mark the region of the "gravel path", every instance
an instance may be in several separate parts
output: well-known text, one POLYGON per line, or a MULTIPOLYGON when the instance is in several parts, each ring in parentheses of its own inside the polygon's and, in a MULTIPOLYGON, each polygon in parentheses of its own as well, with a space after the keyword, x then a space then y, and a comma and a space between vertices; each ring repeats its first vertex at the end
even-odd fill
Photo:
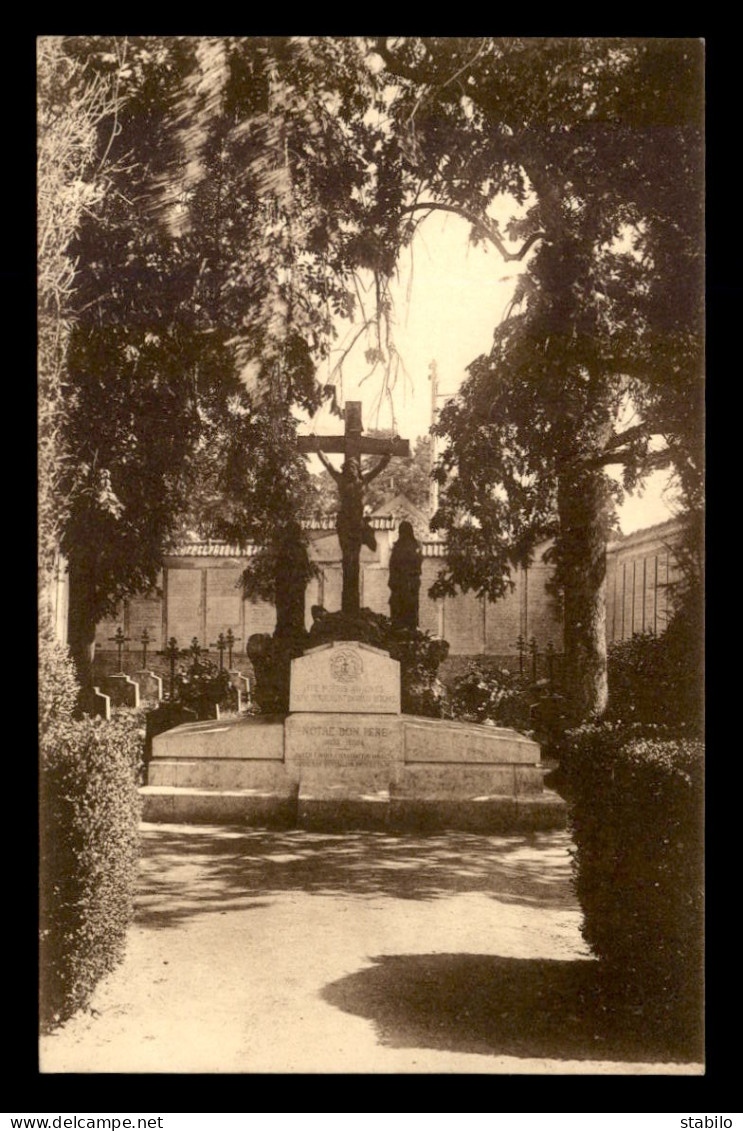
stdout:
POLYGON ((701 1074, 699 1063, 669 1063, 659 1050, 648 1046, 640 1017, 636 1032, 619 1038, 595 1004, 595 964, 580 937, 580 913, 570 887, 569 839, 564 832, 502 837, 460 833, 420 836, 363 832, 338 835, 298 831, 274 832, 204 826, 142 825, 143 851, 136 915, 123 964, 98 987, 90 1008, 41 1041, 42 1072, 253 1073, 291 1072, 701 1074))

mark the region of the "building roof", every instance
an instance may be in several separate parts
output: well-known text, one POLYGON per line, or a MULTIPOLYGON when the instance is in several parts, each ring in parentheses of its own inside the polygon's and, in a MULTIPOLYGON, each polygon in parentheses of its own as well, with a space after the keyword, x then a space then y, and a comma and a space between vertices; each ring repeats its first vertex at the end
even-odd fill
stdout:
POLYGON ((649 541, 663 541, 667 539, 674 540, 681 534, 684 521, 680 518, 673 518, 663 522, 639 529, 626 535, 619 535, 608 543, 607 550, 611 552, 632 547, 634 545, 649 541))
MULTIPOLYGON (((170 557, 231 558, 243 559, 250 558, 259 552, 260 547, 255 542, 242 547, 219 540, 194 539, 184 541, 165 556, 170 557)), ((607 546, 609 552, 625 549, 649 541, 673 540, 679 536, 682 525, 680 519, 672 519, 616 538, 607 546)), ((424 517, 422 512, 401 494, 384 505, 399 505, 397 514, 373 514, 367 517, 373 529, 377 531, 396 531, 402 516, 416 512, 424 517)), ((422 538, 418 532, 423 558, 444 558, 446 554, 446 542, 432 534, 422 538)), ((303 527, 308 533, 319 532, 335 533, 335 514, 301 522, 303 527)))

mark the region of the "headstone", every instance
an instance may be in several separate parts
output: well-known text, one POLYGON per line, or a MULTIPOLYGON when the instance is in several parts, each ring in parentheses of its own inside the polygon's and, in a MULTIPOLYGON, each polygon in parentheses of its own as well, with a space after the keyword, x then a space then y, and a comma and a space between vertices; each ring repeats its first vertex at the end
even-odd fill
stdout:
POLYGON ((400 689, 400 665, 384 651, 356 641, 336 641, 310 650, 291 662, 290 712, 373 714, 399 714, 401 710, 400 689))
POLYGON ((140 704, 139 684, 123 672, 105 677, 102 683, 105 693, 110 697, 112 705, 138 708, 140 704))
POLYGON ((250 679, 238 670, 232 669, 227 672, 232 686, 243 695, 246 705, 250 705, 251 697, 250 679))
POLYGON ((162 678, 152 671, 146 670, 135 671, 134 676, 139 686, 141 698, 145 700, 154 700, 158 702, 162 701, 163 697, 163 682, 162 678))
POLYGON ((111 719, 111 698, 106 694, 102 693, 99 687, 95 686, 87 693, 82 693, 81 698, 81 705, 84 711, 88 714, 101 717, 108 721, 111 719))

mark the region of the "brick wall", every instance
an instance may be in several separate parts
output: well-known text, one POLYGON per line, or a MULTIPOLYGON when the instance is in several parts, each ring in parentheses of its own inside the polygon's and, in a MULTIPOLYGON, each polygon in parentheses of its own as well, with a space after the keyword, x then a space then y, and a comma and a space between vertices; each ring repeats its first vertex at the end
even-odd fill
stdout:
POLYGON ((670 613, 670 587, 679 580, 679 571, 674 556, 674 546, 680 536, 680 526, 675 520, 637 532, 609 545, 607 553, 607 639, 609 643, 630 637, 633 633, 647 631, 659 634, 665 630, 670 613))
MULTIPOLYGON (((201 548, 198 554, 168 557, 153 593, 126 601, 117 617, 99 624, 96 636, 98 653, 116 653, 111 639, 119 625, 130 638, 125 651, 140 655, 142 630, 149 631, 151 655, 174 635, 181 647, 187 647, 195 635, 202 645, 212 646, 219 633, 231 628, 236 639, 234 654, 245 664, 245 644, 252 633, 273 632, 276 612, 269 603, 244 599, 237 583, 248 559, 221 546, 201 548)), ((513 571, 513 588, 494 604, 469 593, 434 602, 427 593, 443 563, 439 546, 425 548, 420 596, 420 628, 449 640, 451 656, 491 655, 511 664, 518 661, 517 637, 535 638, 542 654, 551 642, 556 654, 562 651, 561 611, 547 589, 552 567, 544 559, 547 545, 539 548, 530 567, 513 571)), ((678 523, 672 522, 638 532, 610 545, 607 552, 607 636, 609 643, 645 629, 661 633, 667 624, 669 602, 668 585, 679 576, 672 551, 679 532, 678 523)), ((319 602, 331 611, 340 607, 342 580, 340 550, 334 531, 323 530, 310 549, 320 568, 320 578, 309 582, 306 600, 306 625, 311 626, 311 606, 319 602)), ((377 612, 389 613, 387 563, 394 532, 377 531, 377 551, 362 550, 362 602, 377 612)))

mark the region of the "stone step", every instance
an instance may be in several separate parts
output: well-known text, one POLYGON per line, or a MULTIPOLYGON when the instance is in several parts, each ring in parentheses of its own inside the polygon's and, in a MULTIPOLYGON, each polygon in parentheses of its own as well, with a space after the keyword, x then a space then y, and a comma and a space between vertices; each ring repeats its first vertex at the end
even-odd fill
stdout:
POLYGON ((214 790, 147 785, 139 789, 143 804, 142 820, 150 823, 241 824, 262 828, 286 828, 295 826, 297 809, 296 788, 289 794, 274 793, 256 789, 228 790, 214 790))
POLYGON ((275 792, 258 789, 218 790, 149 785, 140 788, 143 804, 143 821, 155 823, 194 823, 239 824, 261 828, 296 827, 316 831, 368 830, 411 831, 473 831, 496 834, 565 828, 567 810, 564 800, 551 790, 544 790, 540 795, 513 797, 496 796, 462 797, 405 797, 386 791, 338 796, 331 791, 293 789, 289 791, 275 792))

